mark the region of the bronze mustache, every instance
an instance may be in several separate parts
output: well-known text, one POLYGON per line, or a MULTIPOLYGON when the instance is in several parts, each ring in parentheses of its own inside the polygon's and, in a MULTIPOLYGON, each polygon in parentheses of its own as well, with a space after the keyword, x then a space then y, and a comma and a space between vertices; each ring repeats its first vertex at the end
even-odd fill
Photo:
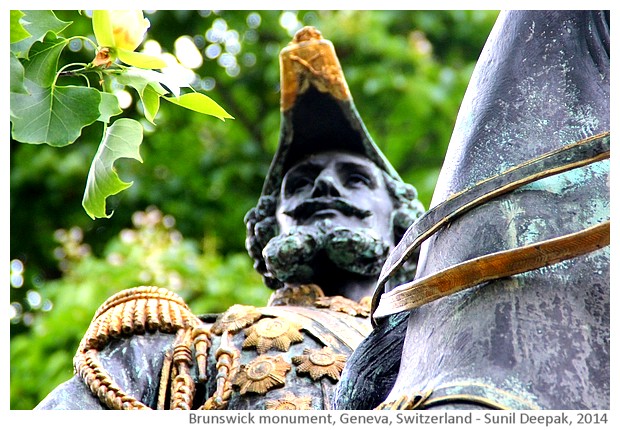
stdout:
POLYGON ((353 216, 362 219, 372 215, 372 211, 360 209, 347 200, 339 198, 317 198, 304 201, 291 210, 284 211, 285 214, 296 219, 307 219, 317 212, 322 210, 331 209, 336 210, 347 216, 353 216))

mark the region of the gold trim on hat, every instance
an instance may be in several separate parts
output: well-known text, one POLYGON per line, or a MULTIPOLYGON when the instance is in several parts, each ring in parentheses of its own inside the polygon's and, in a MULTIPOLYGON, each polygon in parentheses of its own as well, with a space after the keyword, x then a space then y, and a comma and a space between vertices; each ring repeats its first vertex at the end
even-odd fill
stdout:
POLYGON ((281 90, 281 110, 285 111, 294 106, 297 96, 303 93, 312 85, 322 92, 329 93, 338 100, 348 100, 351 96, 344 75, 333 45, 329 40, 324 39, 319 31, 312 27, 304 27, 296 33, 295 38, 280 52, 281 90))

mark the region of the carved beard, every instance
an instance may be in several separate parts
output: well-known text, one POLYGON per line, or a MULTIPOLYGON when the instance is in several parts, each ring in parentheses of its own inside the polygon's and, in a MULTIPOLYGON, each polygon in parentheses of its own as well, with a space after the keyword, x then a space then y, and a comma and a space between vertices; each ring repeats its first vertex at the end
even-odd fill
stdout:
POLYGON ((316 277, 314 271, 325 270, 325 259, 341 270, 359 275, 368 276, 378 275, 386 259, 391 245, 377 236, 372 229, 360 228, 332 227, 330 220, 323 220, 318 225, 307 227, 296 227, 287 233, 279 235, 271 239, 263 250, 263 256, 265 260, 267 269, 278 279, 283 282, 294 283, 312 283, 316 277))

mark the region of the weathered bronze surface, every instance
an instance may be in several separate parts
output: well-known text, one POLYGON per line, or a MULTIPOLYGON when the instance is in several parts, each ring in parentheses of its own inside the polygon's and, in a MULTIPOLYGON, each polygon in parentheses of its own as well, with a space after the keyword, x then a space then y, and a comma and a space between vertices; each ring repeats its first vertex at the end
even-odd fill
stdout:
MULTIPOLYGON (((424 241, 440 229, 470 210, 477 207, 494 198, 541 179, 606 159, 610 157, 610 132, 605 132, 549 152, 512 168, 495 176, 476 183, 473 187, 452 195, 446 200, 425 213, 406 231, 401 240, 390 254, 382 269, 374 295, 372 307, 374 312, 378 305, 378 301, 387 281, 424 241)), ((496 269, 489 272, 496 278, 502 277, 535 269, 552 263, 540 261, 537 267, 496 269), (514 273, 505 273, 512 270, 514 273)), ((386 312, 394 313, 410 309, 385 305, 381 313, 374 317, 386 316, 386 312)), ((457 279, 449 284, 469 284, 458 279, 463 278, 456 267, 451 276, 457 279)), ((593 251, 573 242, 573 246, 584 253, 593 251)), ((439 298, 456 291, 452 288, 450 292, 436 293, 434 297, 439 298)), ((517 258, 517 253, 502 258, 508 260, 517 258)), ((550 260, 551 256, 541 256, 541 260, 550 260)), ((479 278, 478 284, 490 279, 479 278)), ((418 299, 417 308, 425 300, 418 299)), ((566 254, 573 257, 578 254, 566 254)), ((439 283, 446 285, 445 280, 439 283)), ((385 296, 393 295, 392 291, 385 296)), ((598 247, 609 245, 605 243, 598 247)))
MULTIPOLYGON (((533 270, 496 279, 479 278, 482 283, 459 292, 416 303, 411 310, 378 321, 378 325, 348 361, 337 389, 336 406, 348 409, 390 408, 501 409, 608 409, 610 405, 609 246, 586 254, 533 270), (387 387, 375 383, 381 378, 394 383, 387 387), (382 339, 397 333, 387 345, 382 339)), ((440 210, 429 212, 427 227, 443 222, 441 202, 455 203, 454 196, 478 199, 466 191, 532 160, 579 142, 595 141, 609 145, 610 115, 609 11, 511 11, 502 13, 486 44, 466 93, 431 204, 440 210)), ((459 265, 509 250, 544 243, 592 229, 603 246, 609 241, 609 160, 602 157, 579 167, 545 177, 499 194, 475 207, 457 206, 467 208, 425 237, 426 228, 415 227, 389 259, 383 273, 386 277, 417 241, 421 243, 418 272, 413 284, 456 267, 454 284, 446 280, 438 287, 449 289, 461 282, 459 265)), ((549 249, 542 251, 541 258, 551 255, 549 249)), ((391 294, 389 285, 382 293, 391 294)))

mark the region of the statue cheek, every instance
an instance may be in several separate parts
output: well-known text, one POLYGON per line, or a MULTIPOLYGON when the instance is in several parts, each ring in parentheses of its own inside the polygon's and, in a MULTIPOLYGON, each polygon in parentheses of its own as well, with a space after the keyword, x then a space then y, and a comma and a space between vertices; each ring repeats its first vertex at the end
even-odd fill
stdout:
POLYGON ((379 236, 389 243, 393 244, 393 219, 394 207, 391 201, 388 203, 382 202, 381 205, 376 206, 372 216, 367 219, 370 224, 369 227, 376 231, 379 236))
POLYGON ((278 212, 276 216, 276 218, 278 225, 279 229, 279 233, 288 233, 291 229, 293 227, 296 225, 294 219, 283 214, 279 212, 278 212))

